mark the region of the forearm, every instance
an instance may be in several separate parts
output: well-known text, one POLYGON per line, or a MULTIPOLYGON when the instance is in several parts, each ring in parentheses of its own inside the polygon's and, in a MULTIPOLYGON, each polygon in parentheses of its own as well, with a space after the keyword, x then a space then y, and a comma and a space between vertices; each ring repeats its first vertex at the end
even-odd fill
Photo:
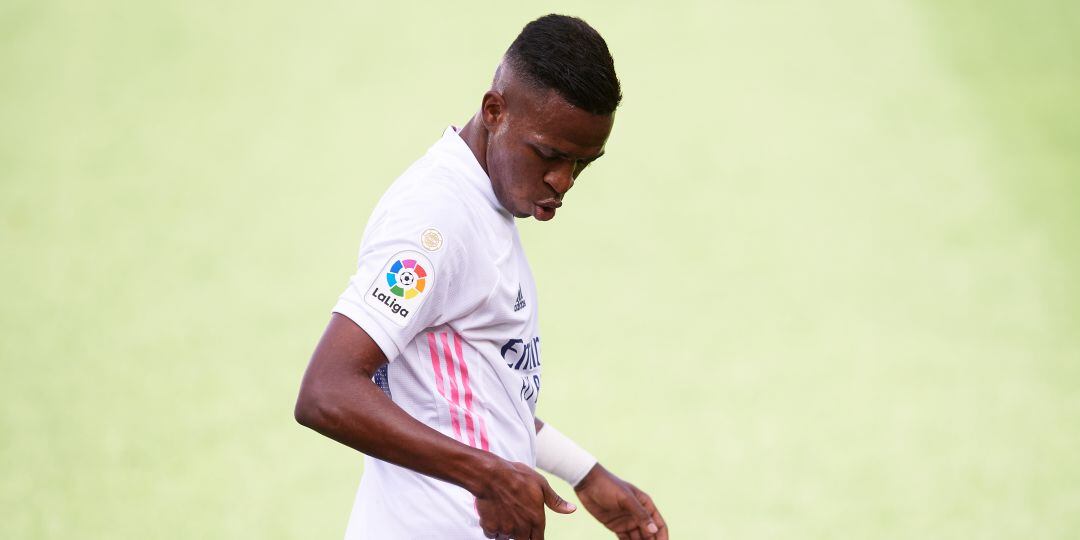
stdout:
POLYGON ((473 493, 480 491, 482 481, 489 472, 493 455, 463 444, 419 422, 395 404, 369 379, 358 379, 349 384, 349 392, 332 389, 324 390, 316 403, 306 406, 314 411, 300 422, 328 437, 368 455, 462 487, 473 493))
POLYGON ((371 380, 371 375, 387 360, 368 335, 345 317, 334 314, 305 372, 296 405, 295 416, 298 422, 328 437, 368 455, 462 487, 474 493, 482 489, 491 469, 500 463, 496 456, 461 443, 421 423, 399 407, 371 380))

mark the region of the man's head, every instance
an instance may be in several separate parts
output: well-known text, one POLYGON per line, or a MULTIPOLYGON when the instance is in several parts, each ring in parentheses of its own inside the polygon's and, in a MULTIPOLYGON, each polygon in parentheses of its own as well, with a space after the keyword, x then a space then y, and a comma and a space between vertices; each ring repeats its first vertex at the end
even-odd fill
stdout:
POLYGON ((552 219, 565 194, 585 167, 602 154, 613 124, 614 113, 622 97, 612 58, 603 38, 582 19, 549 14, 529 23, 510 46, 497 70, 492 87, 484 96, 479 116, 486 131, 485 166, 499 202, 515 217, 533 216, 542 221, 552 219))

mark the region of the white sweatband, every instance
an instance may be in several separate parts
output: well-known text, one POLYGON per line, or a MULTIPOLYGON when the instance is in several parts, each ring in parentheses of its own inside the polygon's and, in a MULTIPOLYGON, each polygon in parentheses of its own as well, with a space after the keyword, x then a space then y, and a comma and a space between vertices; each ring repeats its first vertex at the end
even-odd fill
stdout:
POLYGON ((536 439, 536 464, 538 468, 555 476, 569 483, 572 487, 577 486, 597 462, 596 458, 549 424, 545 423, 537 434, 536 439))

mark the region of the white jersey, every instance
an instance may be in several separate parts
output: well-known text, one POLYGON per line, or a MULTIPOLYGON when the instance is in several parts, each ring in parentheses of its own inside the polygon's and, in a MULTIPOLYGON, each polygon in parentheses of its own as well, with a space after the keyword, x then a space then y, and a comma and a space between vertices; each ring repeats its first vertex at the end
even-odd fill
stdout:
MULTIPOLYGON (((489 179, 456 129, 450 126, 436 144, 393 183, 376 206, 363 235, 357 271, 333 310, 352 319, 372 337, 389 360, 373 379, 404 410, 423 423, 458 441, 496 454, 508 460, 535 465, 534 411, 540 386, 540 343, 535 285, 512 215, 499 204, 489 179)), ((465 489, 367 456, 346 534, 348 540, 483 539, 473 496, 465 489)))

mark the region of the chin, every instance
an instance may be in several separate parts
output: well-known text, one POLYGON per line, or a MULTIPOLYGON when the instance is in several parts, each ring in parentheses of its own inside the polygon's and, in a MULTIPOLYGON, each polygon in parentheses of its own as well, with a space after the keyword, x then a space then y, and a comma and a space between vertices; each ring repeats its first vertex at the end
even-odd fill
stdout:
POLYGON ((533 204, 522 204, 521 205, 517 205, 509 211, 515 218, 527 218, 533 216, 533 204))

